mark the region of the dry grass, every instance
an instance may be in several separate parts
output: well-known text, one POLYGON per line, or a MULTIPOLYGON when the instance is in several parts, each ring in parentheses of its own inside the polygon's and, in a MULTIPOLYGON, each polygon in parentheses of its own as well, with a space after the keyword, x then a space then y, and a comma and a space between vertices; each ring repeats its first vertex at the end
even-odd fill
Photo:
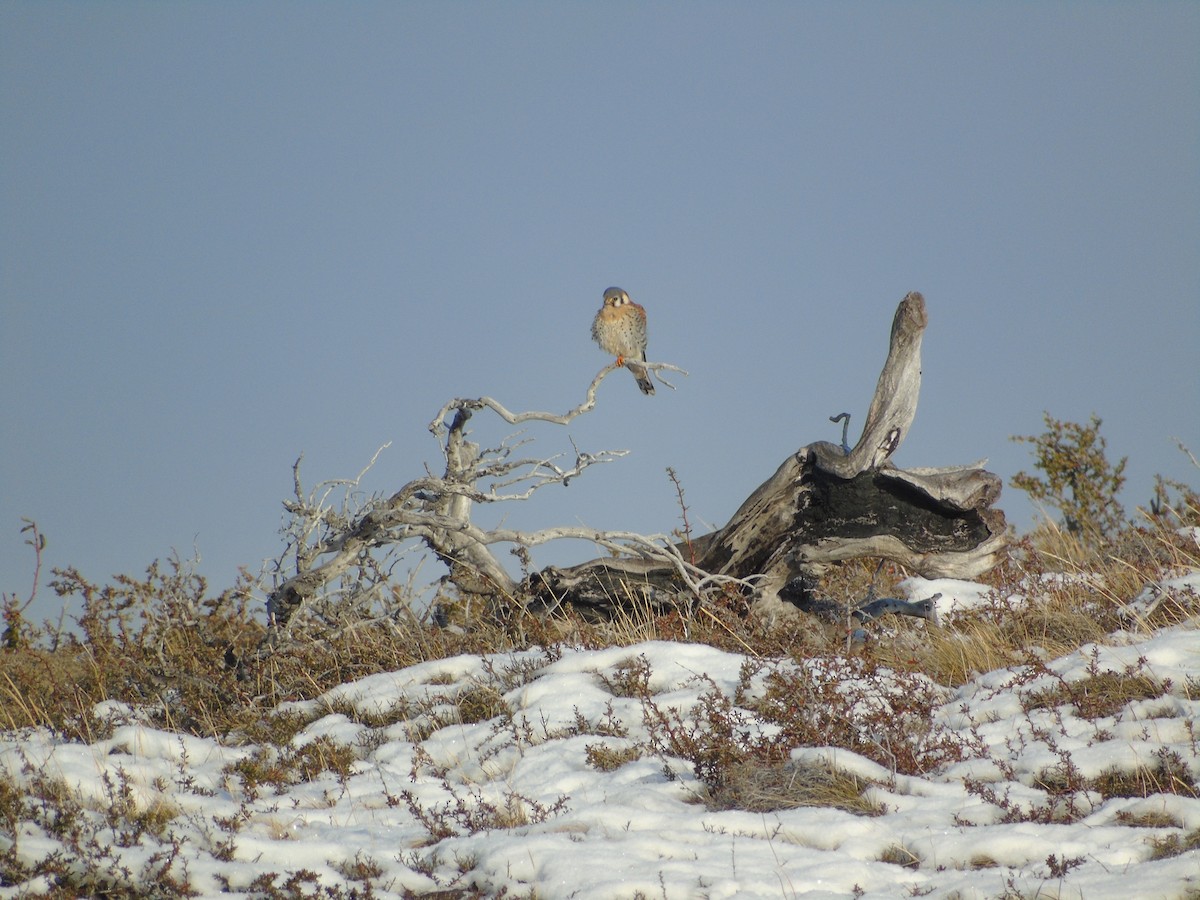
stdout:
MULTIPOLYGON (((310 699, 341 683, 373 673, 460 654, 483 654, 540 646, 622 647, 653 639, 699 642, 758 658, 847 658, 844 627, 799 614, 768 622, 752 614, 744 597, 728 588, 666 612, 633 603, 612 621, 592 621, 569 611, 541 618, 508 607, 502 619, 481 619, 450 630, 410 616, 340 628, 298 627, 285 651, 255 658, 265 632, 246 583, 211 597, 206 584, 178 563, 151 567, 144 579, 122 578, 107 586, 91 583, 75 570, 59 571, 52 587, 83 602, 75 633, 52 642, 47 632, 23 626, 28 639, 0 651, 0 728, 47 726, 68 737, 94 741, 101 726, 90 715, 95 704, 111 699, 139 707, 155 725, 208 736, 245 732, 282 701, 310 699)), ((982 672, 1027 661, 1032 648, 1044 655, 1062 655, 1132 623, 1121 617, 1121 607, 1146 585, 1200 565, 1196 542, 1177 533, 1178 520, 1127 529, 1113 545, 1098 553, 1064 532, 1046 527, 1018 543, 1009 558, 986 577, 995 594, 991 605, 957 617, 939 629, 919 620, 886 620, 885 634, 857 657, 895 672, 922 672, 940 684, 957 685, 982 672)), ((892 594, 904 571, 861 561, 833 569, 820 586, 824 595, 841 604, 864 598, 873 584, 878 594, 892 594)), ((1139 626, 1156 628, 1200 613, 1200 600, 1172 596, 1139 626)), ((1100 684, 1080 686, 1081 695, 1046 699, 1097 702, 1100 684)), ((478 695, 479 709, 463 708, 467 718, 492 713, 496 698, 478 695)), ((613 693, 637 692, 639 686, 612 684, 613 693)), ((1135 693, 1152 696, 1153 686, 1143 685, 1135 693)), ((633 670, 612 678, 636 678, 633 670)))
POLYGON ((1137 700, 1152 699, 1162 696, 1167 692, 1165 687, 1157 681, 1135 671, 1121 673, 1105 671, 1074 681, 1062 681, 1056 685, 1028 694, 1024 704, 1026 710, 1056 707, 1066 704, 1072 705, 1079 716, 1088 719, 1114 716, 1130 703, 1137 700))
POLYGON ((884 810, 879 804, 864 796, 864 791, 872 784, 852 774, 829 766, 789 762, 765 764, 755 760, 730 765, 720 785, 710 790, 707 805, 713 809, 739 809, 755 812, 768 812, 805 807, 821 807, 836 808, 859 815, 880 815, 884 810))
POLYGON ((1161 859, 1173 857, 1200 848, 1200 828, 1182 835, 1172 834, 1152 841, 1152 859, 1161 859))
POLYGON ((598 771, 608 772, 616 770, 627 764, 643 757, 643 749, 637 745, 615 748, 607 744, 590 744, 585 748, 587 763, 598 771))

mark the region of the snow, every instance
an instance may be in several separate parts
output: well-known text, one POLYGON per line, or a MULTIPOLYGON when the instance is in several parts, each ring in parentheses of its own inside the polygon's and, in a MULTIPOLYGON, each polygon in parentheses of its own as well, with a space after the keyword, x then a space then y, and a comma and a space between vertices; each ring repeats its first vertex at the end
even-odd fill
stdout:
POLYGON ((902 582, 900 586, 908 593, 910 601, 916 602, 933 598, 937 621, 944 621, 949 614, 967 611, 988 604, 992 590, 981 584, 951 578, 931 579, 914 576, 902 582))
MULTIPOLYGON (((840 747, 800 746, 790 756, 799 774, 816 764, 860 777, 882 814, 866 816, 823 806, 760 812, 709 809, 689 762, 650 753, 605 771, 589 762, 589 748, 634 749, 649 739, 643 698, 627 687, 641 674, 654 704, 691 722, 696 705, 715 691, 744 705, 764 695, 766 674, 796 669, 789 661, 761 662, 738 695, 747 657, 701 645, 661 642, 598 650, 566 649, 438 660, 344 684, 313 701, 284 704, 277 710, 309 721, 287 747, 350 746, 354 759, 346 770, 249 790, 232 767, 254 758, 255 746, 159 731, 119 703, 99 704, 95 718, 111 724, 111 736, 89 745, 66 742, 43 730, 0 734, 0 766, 21 784, 49 778, 71 788, 94 821, 98 840, 134 881, 160 864, 154 855, 173 839, 181 849, 170 871, 205 898, 249 891, 256 878, 308 872, 321 886, 351 888, 356 866, 371 863, 373 896, 398 897, 449 889, 544 898, 725 897, 884 898, 912 896, 999 897, 1174 898, 1200 890, 1200 853, 1191 851, 1155 860, 1153 843, 1200 828, 1200 799, 1174 794, 1105 799, 1095 791, 1079 791, 1067 816, 1045 789, 1045 773, 1069 761, 1080 777, 1153 769, 1172 752, 1199 778, 1200 636, 1191 623, 1150 633, 1122 632, 1028 671, 1016 668, 986 673, 955 689, 929 684, 939 699, 933 721, 974 748, 965 758, 911 775, 840 747), (1162 697, 1130 701, 1110 715, 1084 719, 1071 703, 1030 705, 1032 693, 1109 672, 1136 673, 1166 686, 1162 697), (103 817, 117 790, 127 784, 126 799, 141 810, 164 804, 173 813, 163 836, 118 840, 103 817), (456 700, 484 687, 509 711, 474 722, 455 721, 456 700)), ((914 600, 942 593, 940 614, 981 604, 987 590, 969 582, 912 580, 907 589, 914 600)), ((19 858, 36 861, 61 846, 62 838, 28 821, 15 836, 19 858)), ((886 710, 894 695, 886 682, 849 680, 844 686, 855 703, 886 710)), ((0 897, 26 897, 48 889, 44 881, 0 887, 0 897)), ((1173 579, 1170 590, 1200 590, 1200 572, 1173 579)), ((741 707, 745 720, 768 734, 776 727, 741 707)), ((0 832, 0 853, 11 850, 13 838, 0 832)))

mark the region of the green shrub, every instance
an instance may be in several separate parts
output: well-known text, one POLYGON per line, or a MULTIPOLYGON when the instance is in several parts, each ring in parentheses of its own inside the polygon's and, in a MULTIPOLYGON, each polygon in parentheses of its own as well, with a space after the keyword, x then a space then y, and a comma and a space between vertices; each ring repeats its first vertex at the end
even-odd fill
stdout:
POLYGON ((1098 432, 1103 421, 1093 414, 1087 425, 1056 420, 1047 411, 1043 417, 1048 430, 1040 436, 1015 436, 1014 441, 1034 444, 1035 468, 1040 474, 1017 473, 1011 480, 1014 486, 1027 492, 1034 501, 1047 504, 1061 512, 1066 531, 1093 546, 1102 544, 1114 537, 1126 524, 1126 515, 1116 496, 1124 484, 1125 456, 1114 466, 1106 457, 1106 441, 1098 432))

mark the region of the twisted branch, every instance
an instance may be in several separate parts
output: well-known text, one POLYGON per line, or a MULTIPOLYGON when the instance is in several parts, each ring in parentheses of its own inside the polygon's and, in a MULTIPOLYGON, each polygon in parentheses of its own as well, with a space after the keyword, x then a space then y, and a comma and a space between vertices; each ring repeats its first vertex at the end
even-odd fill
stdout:
MULTIPOLYGON (((277 643, 299 610, 312 607, 318 599, 359 607, 377 599, 390 571, 371 554, 415 541, 423 542, 449 569, 448 579, 465 594, 513 595, 517 584, 489 548, 502 542, 526 548, 561 539, 584 539, 617 553, 629 553, 675 566, 688 586, 699 590, 712 578, 684 560, 665 536, 599 531, 582 527, 558 527, 529 532, 501 528, 486 530, 471 522, 473 505, 526 500, 549 483, 567 485, 591 466, 624 457, 628 450, 581 451, 572 441, 574 460, 562 463, 562 454, 549 457, 514 456, 514 451, 529 442, 517 433, 486 449, 467 439, 467 426, 474 414, 487 408, 511 426, 540 421, 563 426, 596 407, 598 385, 618 367, 613 363, 600 370, 589 385, 582 402, 561 415, 544 411, 513 412, 492 397, 458 398, 445 403, 427 427, 440 444, 445 471, 414 479, 386 498, 374 497, 354 509, 350 498, 370 465, 354 480, 324 482, 306 496, 299 480, 299 459, 293 469, 296 499, 284 504, 293 521, 287 532, 294 573, 284 578, 282 561, 275 567, 279 582, 267 599, 271 644, 277 643), (348 500, 337 510, 328 501, 333 488, 346 487, 348 500)), ((647 370, 687 373, 667 363, 646 363, 647 370)))

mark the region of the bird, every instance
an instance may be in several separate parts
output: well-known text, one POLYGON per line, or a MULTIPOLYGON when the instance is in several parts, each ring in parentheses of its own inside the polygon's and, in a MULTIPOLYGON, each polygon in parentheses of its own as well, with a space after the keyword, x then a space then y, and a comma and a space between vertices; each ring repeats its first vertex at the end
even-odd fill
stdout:
POLYGON ((617 357, 616 365, 627 367, 634 376, 641 391, 647 395, 653 395, 655 391, 647 369, 637 363, 646 363, 647 329, 646 312, 642 306, 632 301, 626 291, 618 287, 611 287, 604 291, 603 304, 593 320, 592 337, 603 350, 617 357))

